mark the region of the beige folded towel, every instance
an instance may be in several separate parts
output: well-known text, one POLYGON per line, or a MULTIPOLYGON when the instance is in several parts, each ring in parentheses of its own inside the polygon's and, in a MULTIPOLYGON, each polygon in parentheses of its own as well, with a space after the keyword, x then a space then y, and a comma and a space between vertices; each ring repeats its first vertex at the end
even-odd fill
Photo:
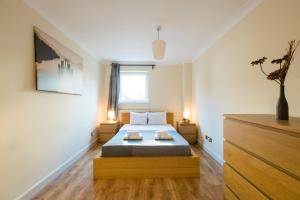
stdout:
POLYGON ((157 131, 155 137, 155 139, 160 140, 160 139, 163 140, 171 140, 174 138, 167 132, 169 131, 157 131))
POLYGON ((124 139, 127 140, 138 140, 142 139, 142 137, 139 132, 135 131, 129 131, 128 130, 127 135, 125 135, 124 139))

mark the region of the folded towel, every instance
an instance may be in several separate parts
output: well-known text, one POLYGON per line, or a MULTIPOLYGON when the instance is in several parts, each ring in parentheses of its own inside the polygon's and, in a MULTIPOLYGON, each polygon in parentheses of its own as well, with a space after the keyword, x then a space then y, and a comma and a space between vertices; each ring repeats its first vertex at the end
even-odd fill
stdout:
POLYGON ((132 131, 128 132, 127 131, 128 138, 132 139, 139 138, 140 138, 140 133, 135 131, 130 132, 132 131))
POLYGON ((161 137, 156 134, 155 137, 154 135, 155 140, 173 140, 173 137, 171 135, 163 137, 161 137))
POLYGON ((132 130, 128 130, 127 133, 130 134, 139 134, 139 131, 132 130))
POLYGON ((142 137, 139 132, 135 131, 128 131, 126 135, 124 136, 124 140, 141 140, 142 138, 142 137))
POLYGON ((157 131, 156 134, 160 137, 168 137, 171 135, 167 132, 169 131, 157 131))
POLYGON ((156 140, 171 140, 174 138, 166 131, 157 131, 155 137, 156 140))
POLYGON ((157 134, 162 134, 165 135, 170 133, 167 131, 156 131, 157 134))

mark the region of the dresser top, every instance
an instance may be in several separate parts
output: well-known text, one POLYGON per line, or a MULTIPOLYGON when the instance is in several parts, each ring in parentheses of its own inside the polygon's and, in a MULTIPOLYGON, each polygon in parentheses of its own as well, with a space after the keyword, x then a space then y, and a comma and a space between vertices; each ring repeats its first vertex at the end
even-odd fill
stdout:
POLYGON ((250 123, 257 124, 263 126, 270 127, 286 131, 297 133, 300 135, 300 118, 290 117, 290 120, 276 120, 275 115, 265 114, 226 114, 223 116, 227 119, 233 119, 250 123))

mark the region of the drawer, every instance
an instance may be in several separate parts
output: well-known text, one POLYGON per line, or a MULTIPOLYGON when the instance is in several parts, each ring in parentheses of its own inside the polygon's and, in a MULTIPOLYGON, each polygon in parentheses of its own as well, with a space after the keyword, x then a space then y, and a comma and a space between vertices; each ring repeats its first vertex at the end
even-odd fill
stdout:
POLYGON ((101 143, 106 142, 112 138, 115 134, 100 134, 99 139, 101 143))
POLYGON ((191 126, 179 125, 178 130, 180 133, 185 134, 196 134, 197 132, 196 126, 191 126))
POLYGON ((225 162, 224 167, 224 179, 225 183, 235 194, 239 199, 244 200, 254 200, 252 199, 259 200, 268 200, 268 198, 263 194, 259 191, 245 179, 236 172, 228 165, 225 162))
POLYGON ((100 127, 99 132, 102 133, 115 133, 117 130, 118 126, 114 124, 113 125, 111 124, 101 124, 100 127))
POLYGON ((238 198, 234 195, 236 194, 233 194, 229 188, 227 187, 229 186, 224 185, 224 199, 227 200, 238 200, 238 198))
POLYGON ((190 144, 193 144, 197 143, 197 137, 194 135, 182 135, 186 141, 187 140, 190 144))
POLYGON ((300 137, 298 137, 280 132, 273 129, 262 128, 246 123, 241 122, 234 120, 226 119, 224 122, 224 138, 229 141, 246 150, 253 153, 262 158, 285 170, 288 173, 294 176, 300 180, 300 137))
POLYGON ((228 165, 232 167, 237 171, 250 182, 262 191, 268 196, 273 199, 292 200, 300 199, 300 182, 294 178, 268 164, 236 147, 228 142, 224 142, 224 158, 228 165))

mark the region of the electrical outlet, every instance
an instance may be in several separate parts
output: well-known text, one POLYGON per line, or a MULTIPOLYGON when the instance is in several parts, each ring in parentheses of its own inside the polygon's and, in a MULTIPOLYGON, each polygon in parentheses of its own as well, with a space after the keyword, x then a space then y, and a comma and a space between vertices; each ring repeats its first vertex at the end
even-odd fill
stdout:
POLYGON ((205 136, 205 140, 206 140, 211 143, 212 143, 212 138, 206 135, 205 136))

